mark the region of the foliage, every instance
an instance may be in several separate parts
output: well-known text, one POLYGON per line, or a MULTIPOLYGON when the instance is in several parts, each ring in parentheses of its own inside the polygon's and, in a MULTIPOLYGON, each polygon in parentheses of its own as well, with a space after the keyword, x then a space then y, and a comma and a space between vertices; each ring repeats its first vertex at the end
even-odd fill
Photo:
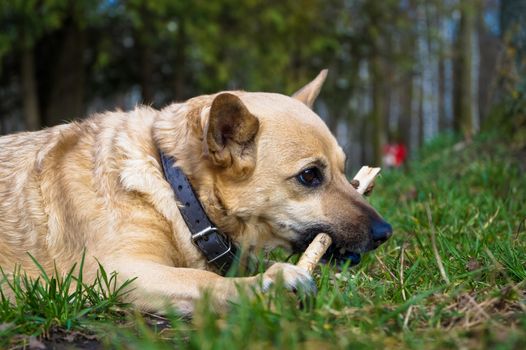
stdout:
POLYGON ((227 89, 263 90, 291 94, 324 68, 330 68, 329 78, 318 102, 319 111, 334 132, 338 131, 340 141, 353 158, 369 164, 380 164, 384 145, 395 140, 405 144, 412 152, 441 131, 461 128, 458 119, 473 120, 473 130, 486 117, 491 106, 513 91, 500 92, 502 76, 521 77, 507 59, 501 59, 504 41, 508 40, 507 50, 515 52, 513 60, 524 56, 524 34, 516 29, 524 27, 518 0, 471 1, 411 0, 364 1, 360 0, 241 1, 237 0, 197 1, 143 0, 14 0, 0 2, 0 109, 0 134, 31 128, 54 125, 99 111, 118 108, 128 109, 140 103, 161 107, 172 102, 227 89), (464 33, 465 38, 473 38, 473 45, 465 45, 459 40, 463 19, 466 15, 473 20, 464 33), (459 60, 471 67, 459 67, 459 60), (502 22, 496 19, 501 11, 502 22), (463 105, 465 112, 456 111, 463 105), (503 31, 510 32, 506 40, 503 31))
POLYGON ((67 0, 47 0, 43 1, 33 0, 14 0, 0 2, 0 58, 12 50, 18 50, 22 48, 31 48, 46 34, 61 27, 68 14, 73 14, 75 20, 82 26, 95 25, 97 22, 97 12, 98 6, 101 1, 96 2, 84 0, 72 2, 67 0))

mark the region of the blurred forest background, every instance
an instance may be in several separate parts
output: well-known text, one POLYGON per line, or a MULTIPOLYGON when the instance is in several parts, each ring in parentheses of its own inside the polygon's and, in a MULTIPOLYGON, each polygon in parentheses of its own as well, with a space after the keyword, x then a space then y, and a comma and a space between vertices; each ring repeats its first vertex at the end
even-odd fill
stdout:
POLYGON ((510 131, 510 141, 522 149, 526 143, 526 0, 242 0, 191 1, 153 0, 0 0, 0 135, 21 130, 34 130, 87 116, 91 113, 119 108, 127 110, 142 102, 158 107, 194 96, 226 89, 261 90, 290 94, 312 79, 322 68, 329 68, 329 76, 316 107, 345 148, 355 167, 363 163, 380 164, 385 144, 402 143, 413 153, 427 140, 444 131, 454 131, 469 141, 485 124, 491 128, 504 124, 510 131))

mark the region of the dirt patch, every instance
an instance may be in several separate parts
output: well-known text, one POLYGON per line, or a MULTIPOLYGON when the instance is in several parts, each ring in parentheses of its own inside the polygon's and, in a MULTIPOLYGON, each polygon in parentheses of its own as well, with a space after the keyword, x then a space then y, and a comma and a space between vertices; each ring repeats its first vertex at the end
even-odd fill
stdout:
POLYGON ((75 331, 67 331, 59 329, 51 331, 46 339, 38 340, 33 340, 30 344, 29 349, 40 349, 61 350, 72 349, 95 350, 104 349, 103 344, 98 336, 75 331))

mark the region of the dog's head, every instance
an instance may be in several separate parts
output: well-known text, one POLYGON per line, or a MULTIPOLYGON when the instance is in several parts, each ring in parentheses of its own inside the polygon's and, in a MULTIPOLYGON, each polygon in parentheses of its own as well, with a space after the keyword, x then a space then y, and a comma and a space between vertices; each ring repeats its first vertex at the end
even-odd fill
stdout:
POLYGON ((200 109, 200 121, 203 130, 198 140, 203 144, 201 160, 206 164, 191 173, 205 208, 219 227, 230 234, 238 241, 253 247, 273 248, 279 246, 298 252, 304 250, 317 233, 324 232, 332 236, 334 242, 331 251, 335 257, 341 259, 375 249, 391 235, 391 228, 348 181, 344 171, 345 154, 323 121, 310 108, 318 94, 326 75, 325 71, 292 97, 269 93, 225 92, 211 97, 207 106, 200 109))

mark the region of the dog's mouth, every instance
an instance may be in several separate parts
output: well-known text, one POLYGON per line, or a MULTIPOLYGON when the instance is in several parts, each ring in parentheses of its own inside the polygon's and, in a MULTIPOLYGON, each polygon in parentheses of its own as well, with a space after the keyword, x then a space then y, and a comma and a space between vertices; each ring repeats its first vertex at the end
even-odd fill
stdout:
MULTIPOLYGON (((350 266, 354 266, 359 264, 361 260, 361 254, 340 246, 337 242, 333 242, 321 259, 321 263, 335 265, 342 268, 347 262, 350 266)), ((330 226, 326 225, 313 225, 305 229, 301 230, 295 230, 302 239, 292 242, 293 250, 296 253, 304 252, 307 247, 318 233, 325 232, 334 237, 330 226)))
POLYGON ((359 264, 361 260, 361 254, 350 251, 344 248, 339 248, 333 243, 322 257, 321 262, 327 264, 332 264, 336 265, 340 267, 344 266, 348 261, 350 266, 354 266, 359 264))

